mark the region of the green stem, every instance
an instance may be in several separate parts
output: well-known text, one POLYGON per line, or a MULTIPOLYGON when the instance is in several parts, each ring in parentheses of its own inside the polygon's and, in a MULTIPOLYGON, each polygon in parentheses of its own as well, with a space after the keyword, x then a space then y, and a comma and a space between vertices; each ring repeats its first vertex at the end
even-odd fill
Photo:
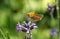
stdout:
POLYGON ((6 39, 4 34, 1 28, 0 31, 4 39, 6 39))
POLYGON ((51 19, 53 19, 53 17, 54 7, 50 13, 51 17, 51 19))
POLYGON ((53 39, 53 37, 54 36, 50 35, 50 39, 53 39))

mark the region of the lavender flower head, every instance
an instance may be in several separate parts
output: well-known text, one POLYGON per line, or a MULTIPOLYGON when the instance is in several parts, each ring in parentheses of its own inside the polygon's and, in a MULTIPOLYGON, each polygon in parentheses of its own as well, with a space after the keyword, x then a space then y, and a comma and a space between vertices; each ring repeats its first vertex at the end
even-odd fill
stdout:
POLYGON ((51 29, 50 33, 52 36, 56 34, 57 33, 55 29, 51 29))
POLYGON ((31 21, 28 21, 28 20, 24 21, 24 27, 26 27, 26 28, 30 28, 30 30, 38 27, 37 27, 35 23, 31 23, 31 21), (26 22, 27 21, 27 22, 26 22), (28 22, 28 23, 27 22, 28 22))
POLYGON ((55 7, 54 6, 53 4, 52 4, 48 4, 48 8, 49 10, 55 7))
POLYGON ((50 3, 49 3, 47 8, 50 13, 53 8, 54 10, 54 5, 50 3))
POLYGON ((32 31, 32 29, 37 28, 36 24, 35 23, 31 23, 31 21, 25 20, 27 21, 23 21, 25 22, 23 23, 25 28, 27 28, 28 29, 26 33, 28 33, 32 31))
POLYGON ((25 39, 32 39, 32 29, 38 28, 37 27, 35 23, 30 23, 32 22, 27 20, 23 22, 23 26, 22 27, 18 21, 18 23, 16 27, 17 30, 20 31, 24 32, 28 34, 30 34, 28 38, 27 35, 25 39))
POLYGON ((36 25, 35 23, 30 23, 32 22, 27 20, 25 21, 24 22, 22 27, 18 21, 18 23, 16 27, 16 28, 18 31, 22 31, 28 33, 33 29, 38 27, 36 25))

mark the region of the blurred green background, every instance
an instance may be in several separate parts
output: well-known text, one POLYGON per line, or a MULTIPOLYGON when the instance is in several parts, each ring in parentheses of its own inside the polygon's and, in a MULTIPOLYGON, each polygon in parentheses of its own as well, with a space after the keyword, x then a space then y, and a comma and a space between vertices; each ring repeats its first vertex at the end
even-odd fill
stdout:
MULTIPOLYGON (((51 39, 50 35, 50 31, 52 27, 53 28, 60 25, 59 24, 58 21, 59 23, 58 16, 59 18, 58 12, 55 12, 56 15, 54 15, 56 16, 51 19, 51 18, 47 13, 46 15, 47 9, 48 8, 46 8, 48 3, 51 3, 57 6, 58 6, 58 5, 55 0, 0 0, 0 39, 23 39, 25 35, 26 34, 22 32, 18 32, 16 29, 16 25, 18 22, 19 21, 22 25, 22 23, 26 18, 26 13, 31 12, 29 11, 34 11, 38 14, 44 14, 42 15, 46 14, 43 18, 42 20, 34 22, 37 24, 38 28, 39 29, 36 29, 32 30, 32 32, 33 34, 32 33, 33 39, 51 39)), ((56 34, 55 37, 54 35, 52 39, 58 39, 58 37, 56 34)))

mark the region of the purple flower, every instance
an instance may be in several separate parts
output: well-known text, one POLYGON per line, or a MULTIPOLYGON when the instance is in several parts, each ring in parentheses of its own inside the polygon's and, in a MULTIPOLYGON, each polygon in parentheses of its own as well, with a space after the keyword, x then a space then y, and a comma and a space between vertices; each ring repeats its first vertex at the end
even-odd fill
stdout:
POLYGON ((28 24, 30 22, 27 20, 24 22, 28 24))
POLYGON ((16 28, 18 31, 23 30, 21 31, 26 32, 28 29, 20 25, 19 21, 16 27, 16 28))
POLYGON ((31 23, 31 22, 27 20, 25 21, 24 22, 22 27, 18 21, 18 23, 16 27, 16 28, 19 32, 20 30, 28 34, 30 34, 30 37, 26 37, 26 39, 32 39, 32 29, 37 28, 36 24, 35 23, 31 23))
POLYGON ((54 5, 52 4, 48 4, 48 9, 50 9, 54 8, 54 5))
POLYGON ((55 29, 51 29, 50 33, 52 36, 56 34, 56 30, 55 29))
POLYGON ((29 28, 29 27, 31 23, 31 22, 27 20, 25 21, 24 21, 23 25, 24 23, 24 27, 29 28))
POLYGON ((54 5, 52 4, 48 4, 48 7, 47 8, 50 13, 51 11, 54 7, 54 5))
POLYGON ((29 30, 26 28, 22 28, 23 33, 24 32, 27 32, 29 30))
POLYGON ((31 23, 31 22, 27 20, 25 21, 24 22, 22 27, 18 21, 18 23, 16 27, 16 28, 19 32, 20 30, 27 33, 31 32, 32 29, 37 28, 36 24, 35 23, 31 23))
POLYGON ((52 4, 48 4, 48 8, 52 9, 53 7, 54 9, 54 5, 52 4))
POLYGON ((18 23, 16 27, 16 29, 19 30, 17 31, 22 30, 20 23, 18 21, 18 23))
POLYGON ((37 28, 36 24, 34 23, 33 22, 30 29, 33 30, 31 29, 37 28))

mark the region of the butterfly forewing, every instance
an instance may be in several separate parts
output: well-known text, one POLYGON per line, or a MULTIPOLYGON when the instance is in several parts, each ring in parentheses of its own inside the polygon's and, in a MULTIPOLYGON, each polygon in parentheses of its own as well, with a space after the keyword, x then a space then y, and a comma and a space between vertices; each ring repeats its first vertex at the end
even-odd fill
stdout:
POLYGON ((40 20, 44 17, 43 16, 42 14, 35 14, 35 12, 30 12, 29 14, 28 12, 28 17, 34 20, 40 20))

